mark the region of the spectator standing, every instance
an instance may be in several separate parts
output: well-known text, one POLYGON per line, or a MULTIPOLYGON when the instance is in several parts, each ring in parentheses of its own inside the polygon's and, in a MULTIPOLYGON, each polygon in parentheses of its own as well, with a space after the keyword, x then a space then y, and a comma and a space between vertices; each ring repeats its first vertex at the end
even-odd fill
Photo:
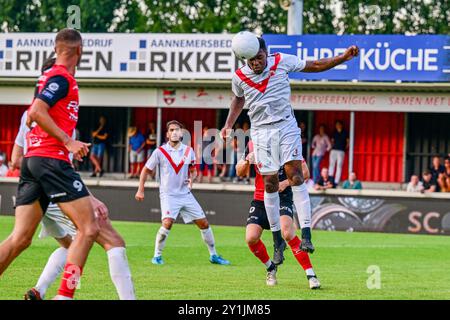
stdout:
MULTIPOLYGON (((245 141, 245 145, 247 146, 250 140, 250 135, 248 131, 250 130, 250 126, 249 122, 244 122, 242 126, 242 130, 243 130, 246 136, 245 141)), ((243 181, 244 181, 244 184, 248 184, 249 186, 250 182, 251 167, 250 165, 247 169, 247 171, 243 181)))
POLYGON ((332 176, 330 176, 327 168, 322 168, 321 173, 321 175, 318 181, 315 185, 315 189, 318 190, 325 190, 333 188, 335 188, 335 184, 332 176))
POLYGON ((308 141, 308 138, 306 128, 306 124, 304 121, 300 121, 299 123, 299 127, 301 131, 302 152, 303 159, 307 162, 308 141))
POLYGON ((334 177, 335 184, 339 184, 342 172, 342 169, 345 157, 345 152, 349 146, 349 136, 346 130, 344 130, 342 121, 338 120, 335 124, 335 131, 333 135, 331 140, 332 144, 332 149, 330 153, 329 160, 329 174, 334 177))
POLYGON ((424 188, 421 181, 419 181, 419 177, 416 175, 412 175, 410 179, 410 181, 407 186, 407 192, 422 192, 424 188))
POLYGON ((321 124, 319 128, 319 133, 314 136, 312 143, 313 153, 312 152, 313 178, 314 183, 318 181, 320 174, 320 165, 323 158, 326 152, 330 151, 332 146, 331 142, 328 136, 325 132, 325 125, 321 124))
POLYGON ((145 160, 145 154, 144 147, 145 149, 146 140, 142 133, 135 127, 130 127, 128 131, 129 141, 129 152, 130 170, 130 174, 129 178, 139 178, 142 167, 145 160))
POLYGON ((422 179, 423 191, 425 193, 429 193, 436 192, 437 190, 437 181, 434 179, 432 174, 431 171, 427 170, 425 170, 422 175, 422 179))
POLYGON ((156 126, 154 122, 150 122, 148 128, 146 135, 147 156, 147 159, 150 158, 151 154, 156 150, 157 146, 157 139, 156 126))
POLYGON ((432 159, 432 165, 430 169, 430 171, 432 175, 434 180, 437 181, 439 177, 440 174, 444 173, 445 169, 444 165, 441 164, 441 158, 438 156, 434 156, 432 159))
POLYGON ((202 183, 203 181, 204 172, 206 169, 208 178, 208 183, 212 183, 212 179, 214 174, 214 161, 215 137, 211 136, 208 132, 209 127, 205 126, 203 129, 203 134, 201 144, 201 146, 198 146, 198 149, 201 153, 199 159, 201 159, 200 167, 199 182, 202 183))
POLYGON ((344 182, 343 185, 343 189, 349 189, 360 190, 362 189, 362 185, 360 181, 358 180, 357 179, 356 174, 353 172, 351 172, 349 176, 349 179, 344 182))
POLYGON ((96 177, 98 174, 101 178, 104 173, 102 166, 104 154, 105 152, 107 139, 109 138, 109 135, 107 127, 107 121, 105 116, 100 116, 99 120, 99 124, 96 130, 92 132, 93 143, 90 158, 94 168, 93 174, 92 172, 91 177, 96 177))
POLYGON ((4 156, 0 154, 0 177, 5 177, 8 171, 8 167, 4 164, 5 160, 5 157, 4 156))

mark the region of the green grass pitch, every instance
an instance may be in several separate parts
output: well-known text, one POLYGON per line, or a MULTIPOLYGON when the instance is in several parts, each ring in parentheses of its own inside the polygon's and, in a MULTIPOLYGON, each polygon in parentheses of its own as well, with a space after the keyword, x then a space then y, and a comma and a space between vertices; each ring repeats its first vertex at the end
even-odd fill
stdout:
MULTIPOLYGON (((219 253, 232 262, 232 266, 217 266, 209 263, 207 250, 196 226, 175 224, 169 237, 164 254, 166 264, 162 266, 153 266, 150 261, 153 253, 154 240, 159 224, 124 222, 115 222, 114 225, 125 238, 128 248, 128 255, 138 299, 229 299, 233 300, 240 299, 450 299, 450 237, 388 234, 331 232, 315 231, 312 236, 317 250, 312 256, 313 265, 322 283, 322 289, 315 291, 309 289, 305 275, 295 260, 290 250, 285 251, 286 259, 278 273, 278 286, 268 288, 265 283, 265 271, 262 265, 249 251, 244 241, 245 228, 213 226, 219 253), (370 275, 366 270, 373 264, 381 269, 381 289, 368 289, 367 282, 370 275)), ((25 290, 34 285, 48 257, 57 246, 53 239, 40 240, 36 238, 31 247, 13 263, 0 280, 0 299, 21 299, 25 290)), ((97 244, 91 251, 76 299, 117 299, 117 295, 109 277, 106 254, 97 244)), ((0 220, 0 239, 6 238, 13 226, 13 218, 2 216, 0 220)), ((264 240, 271 255, 272 251, 271 235, 265 231, 264 240)), ((60 279, 48 291, 47 298, 54 297, 60 279)))

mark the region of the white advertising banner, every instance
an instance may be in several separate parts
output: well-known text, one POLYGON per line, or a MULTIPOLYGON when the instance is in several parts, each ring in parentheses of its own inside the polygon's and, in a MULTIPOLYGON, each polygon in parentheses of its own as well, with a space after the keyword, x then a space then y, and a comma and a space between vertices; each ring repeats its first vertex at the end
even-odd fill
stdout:
MULTIPOLYGON (((238 62, 231 50, 231 43, 232 35, 228 34, 104 34, 83 34, 83 56, 77 72, 77 78, 136 78, 159 79, 231 79, 232 73, 238 66, 238 62)), ((37 77, 43 62, 53 55, 55 33, 0 33, 0 77, 37 77)))
MULTIPOLYGON (((414 93, 376 92, 368 92, 364 93, 356 92, 341 92, 293 91, 291 97, 291 104, 295 110, 338 110, 361 111, 381 111, 404 112, 450 112, 450 94, 441 93, 429 94, 414 93)), ((208 89, 198 88, 200 89, 158 89, 158 106, 166 108, 212 108, 216 109, 229 108, 232 97, 232 90, 208 89)))

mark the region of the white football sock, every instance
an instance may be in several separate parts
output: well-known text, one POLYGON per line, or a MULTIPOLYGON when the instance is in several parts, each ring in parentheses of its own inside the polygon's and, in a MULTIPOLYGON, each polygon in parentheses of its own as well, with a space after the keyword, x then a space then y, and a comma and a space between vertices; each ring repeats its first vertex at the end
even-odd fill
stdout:
POLYGON ((162 252, 165 246, 166 241, 168 236, 170 232, 171 231, 167 229, 162 226, 161 226, 156 236, 155 246, 154 257, 158 257, 162 255, 162 252))
POLYGON ((293 198, 294 204, 296 208, 299 222, 302 229, 311 227, 311 205, 308 191, 306 186, 304 183, 298 186, 292 186, 293 198))
POLYGON ((270 229, 272 232, 281 230, 280 221, 280 200, 278 192, 271 193, 267 193, 265 190, 264 195, 264 203, 268 220, 270 225, 270 229))
POLYGON ((314 272, 313 268, 308 268, 310 269, 305 270, 306 275, 309 276, 316 276, 315 272, 314 272))
POLYGON ((125 247, 116 247, 107 251, 109 265, 110 275, 118 293, 120 300, 136 300, 133 282, 127 258, 126 251, 125 247))
POLYGON ((211 227, 206 228, 208 229, 201 229, 202 238, 207 245, 210 255, 217 255, 216 249, 215 246, 215 241, 213 233, 211 227))
POLYGON ((35 288, 39 292, 43 300, 47 290, 52 284, 64 269, 66 262, 68 251, 66 248, 60 247, 53 252, 50 256, 44 269, 35 287, 35 288))

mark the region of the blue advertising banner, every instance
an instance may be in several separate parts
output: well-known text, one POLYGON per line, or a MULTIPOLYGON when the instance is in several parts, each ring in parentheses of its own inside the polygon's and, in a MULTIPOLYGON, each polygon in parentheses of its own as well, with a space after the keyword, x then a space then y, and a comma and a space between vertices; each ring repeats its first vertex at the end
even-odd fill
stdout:
POLYGON ((282 52, 297 55, 300 59, 311 60, 330 57, 343 53, 350 45, 357 45, 360 49, 360 56, 344 64, 322 73, 291 73, 291 79, 319 80, 323 79, 330 80, 387 81, 444 82, 450 81, 450 36, 438 35, 418 35, 414 36, 394 35, 303 35, 299 36, 277 35, 263 35, 267 43, 269 52, 282 52))

